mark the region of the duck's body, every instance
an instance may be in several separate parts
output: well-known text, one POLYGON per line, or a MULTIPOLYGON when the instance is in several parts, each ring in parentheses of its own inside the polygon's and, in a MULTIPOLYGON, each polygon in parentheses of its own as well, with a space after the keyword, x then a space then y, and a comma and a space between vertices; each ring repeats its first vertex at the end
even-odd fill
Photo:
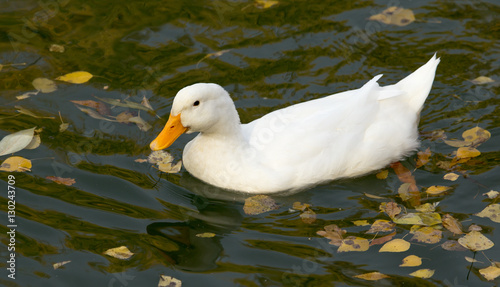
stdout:
POLYGON ((359 176, 384 167, 390 163, 402 159, 417 148, 419 144, 417 128, 420 110, 430 91, 439 60, 434 56, 429 62, 397 84, 381 87, 376 82, 382 75, 375 77, 361 88, 298 104, 272 112, 247 124, 241 124, 233 102, 226 91, 216 84, 197 84, 186 87, 179 92, 174 100, 170 119, 164 130, 150 146, 155 150, 162 149, 170 145, 182 131, 201 133, 184 148, 183 162, 186 169, 194 176, 210 184, 227 189, 255 193, 269 193, 302 188, 334 179, 359 176), (180 132, 172 127, 176 119, 182 128, 180 132))

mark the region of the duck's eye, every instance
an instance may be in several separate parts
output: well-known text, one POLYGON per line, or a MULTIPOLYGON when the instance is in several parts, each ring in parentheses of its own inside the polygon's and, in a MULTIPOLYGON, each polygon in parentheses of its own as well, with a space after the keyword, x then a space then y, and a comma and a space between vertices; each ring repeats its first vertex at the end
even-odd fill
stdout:
POLYGON ((194 106, 198 106, 200 103, 198 100, 194 102, 193 105, 194 106))

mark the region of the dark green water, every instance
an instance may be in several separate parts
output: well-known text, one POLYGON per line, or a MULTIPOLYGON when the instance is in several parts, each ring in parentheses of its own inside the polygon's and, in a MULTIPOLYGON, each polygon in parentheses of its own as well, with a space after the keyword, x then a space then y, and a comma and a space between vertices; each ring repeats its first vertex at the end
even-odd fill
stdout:
MULTIPOLYGON (((487 282, 478 270, 489 266, 488 259, 500 261, 500 224, 474 215, 495 201, 481 195, 490 190, 500 191, 500 127, 499 72, 500 6, 494 1, 282 1, 269 8, 257 8, 252 1, 122 1, 24 0, 0 2, 0 93, 0 136, 36 126, 42 128, 40 148, 15 153, 33 161, 32 171, 23 173, 1 172, 0 252, 1 284, 11 286, 157 286, 161 274, 178 278, 186 286, 493 286, 500 280, 487 282), (361 86, 375 75, 383 73, 381 84, 394 83, 427 61, 437 51, 441 59, 433 88, 422 112, 420 130, 423 134, 421 151, 429 147, 432 153, 430 162, 413 173, 420 190, 433 185, 453 186, 452 190, 440 196, 429 197, 422 192, 422 203, 439 201, 438 214, 451 214, 462 222, 465 231, 472 223, 482 226, 482 233, 497 245, 477 255, 468 280, 469 263, 463 258, 474 254, 470 251, 446 251, 439 245, 447 240, 460 238, 443 229, 443 237, 437 245, 411 241, 410 226, 397 225, 395 238, 404 238, 413 244, 405 253, 379 253, 380 244, 365 252, 340 252, 315 232, 335 223, 350 235, 372 239, 364 233, 369 227, 354 226, 354 220, 390 219, 378 209, 381 202, 394 201, 411 210, 412 206, 398 197, 399 180, 392 170, 386 180, 378 180, 374 174, 355 179, 332 182, 291 195, 274 197, 281 208, 261 215, 249 216, 242 211, 244 196, 217 189, 192 178, 184 169, 180 174, 164 175, 147 163, 134 162, 150 154, 148 145, 164 125, 174 94, 184 86, 197 82, 216 82, 230 91, 244 123, 259 117, 276 108, 361 86), (96 120, 78 110, 70 100, 95 100, 94 96, 137 101, 146 95, 158 116, 141 110, 140 116, 154 127, 144 133, 136 125, 96 120), (442 179, 447 171, 438 167, 438 161, 449 160, 456 149, 428 136, 431 131, 443 130, 449 138, 460 139, 463 131, 477 126, 488 130, 492 137, 478 148, 482 155, 461 166, 468 176, 453 182, 442 179), (7 191, 9 173, 16 178, 16 280, 8 279, 7 191), (53 79, 72 71, 88 71, 95 77, 80 85, 57 82, 59 90, 17 101, 15 97, 34 90, 31 82, 38 77, 53 79), (414 10, 416 22, 400 27, 366 20, 393 4, 414 10), (303 223, 298 212, 289 211, 295 201, 310 203, 318 219, 312 224, 303 223), (124 245, 136 254, 126 261, 103 255, 105 250, 124 245), (420 267, 399 267, 402 259, 411 253, 425 259, 420 267), (352 276, 375 271, 392 277, 372 283, 352 276), (436 271, 430 279, 413 278, 409 273, 425 267, 436 271), (49 175, 75 179, 76 183, 68 187, 45 179, 49 175), (17 104, 49 119, 34 118, 23 114, 15 117, 17 104), (497 82, 479 86, 469 81, 481 75, 490 77, 497 82), (59 133, 59 112, 70 128, 59 133), (63 53, 48 51, 52 43, 66 47, 63 53), (52 264, 68 260, 72 262, 54 271, 52 264), (217 234, 212 238, 195 237, 204 231, 217 234), (364 192, 387 198, 383 200, 366 197, 364 192), (222 55, 205 58, 208 54, 226 50, 222 55)), ((182 136, 169 150, 178 160, 191 135, 182 136)), ((413 170, 415 155, 402 164, 413 170)), ((128 109, 113 107, 111 111, 114 116, 128 109)))

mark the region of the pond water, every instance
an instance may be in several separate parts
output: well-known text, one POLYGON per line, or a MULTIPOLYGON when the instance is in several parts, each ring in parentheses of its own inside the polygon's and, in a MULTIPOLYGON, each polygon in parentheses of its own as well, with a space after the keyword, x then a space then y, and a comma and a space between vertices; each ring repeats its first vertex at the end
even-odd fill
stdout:
MULTIPOLYGON (((500 280, 487 281, 479 271, 491 265, 490 260, 500 262, 500 224, 474 214, 499 201, 482 195, 491 190, 500 191, 500 129, 499 70, 500 8, 497 1, 224 1, 142 1, 23 0, 0 2, 2 14, 0 25, 0 137, 37 126, 42 143, 37 149, 25 149, 13 154, 32 160, 31 172, 1 172, 1 285, 11 286, 157 286, 161 275, 175 277, 186 286, 493 286, 500 280), (416 169, 417 154, 401 163, 412 172, 420 192, 420 203, 439 203, 435 212, 442 216, 449 214, 461 222, 466 233, 472 224, 482 227, 481 233, 497 245, 476 254, 473 266, 464 257, 474 257, 473 251, 449 251, 440 246, 446 241, 462 238, 437 224, 432 228, 443 232, 435 244, 412 241, 411 225, 396 224, 394 237, 411 242, 409 251, 392 253, 379 252, 381 245, 372 245, 367 251, 338 252, 338 246, 328 244, 329 240, 316 233, 332 223, 348 232, 343 236, 356 236, 371 240, 391 233, 365 234, 371 226, 356 225, 357 221, 391 220, 379 207, 384 202, 395 202, 408 213, 416 213, 415 204, 398 195, 402 182, 390 167, 387 179, 378 179, 374 173, 359 178, 329 182, 291 195, 272 196, 280 208, 258 215, 246 215, 242 208, 248 196, 214 188, 189 175, 184 169, 174 175, 160 172, 151 163, 135 161, 150 155, 149 145, 165 124, 175 93, 184 86, 198 82, 215 82, 229 90, 244 124, 278 108, 358 87, 382 72, 381 85, 392 84, 425 63, 436 51, 441 59, 433 87, 421 115, 422 150, 431 149, 430 162, 416 169), (72 101, 99 101, 96 97, 140 102, 146 96, 155 112, 107 104, 107 120, 124 112, 138 115, 153 127, 141 130, 137 125, 99 119, 82 112, 72 101), (477 147, 481 154, 463 163, 447 167, 457 149, 445 143, 443 138, 462 140, 462 133, 476 126, 489 131, 492 137, 477 147), (34 78, 54 79, 74 71, 87 71, 95 77, 80 85, 57 81, 57 91, 34 94, 34 78), (9 277, 10 239, 8 223, 9 175, 15 177, 15 280, 9 277), (413 10, 415 21, 408 20, 401 26, 367 19, 394 5, 413 10), (292 209, 294 202, 308 203, 317 217, 313 223, 302 221, 301 212, 292 209), (125 261, 103 254, 106 250, 125 245, 134 255, 125 261), (423 258, 422 266, 399 267, 408 254, 423 258), (390 277, 370 282, 353 276, 377 271, 390 277), (434 196, 424 191, 432 185, 452 187, 447 191, 434 196), (75 183, 68 186, 49 180, 48 175, 74 179, 75 183), (427 280, 409 275, 420 269, 435 270, 427 280), (461 176, 453 182, 442 177, 451 171, 461 176), (471 81, 482 75, 494 81, 480 84, 471 81), (17 105, 39 116, 19 113, 17 105), (205 238, 195 236, 208 231, 216 236, 205 238), (72 261, 55 270, 53 263, 72 261), (64 51, 49 49, 54 44, 64 47, 64 51), (70 126, 61 133, 61 120, 70 126)), ((184 146, 194 135, 182 135, 168 150, 179 161, 184 146)))

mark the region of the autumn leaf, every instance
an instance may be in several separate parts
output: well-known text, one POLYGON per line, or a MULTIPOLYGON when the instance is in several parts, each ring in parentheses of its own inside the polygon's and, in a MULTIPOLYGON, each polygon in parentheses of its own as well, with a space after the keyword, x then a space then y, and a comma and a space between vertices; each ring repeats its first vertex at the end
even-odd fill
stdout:
POLYGON ((390 232, 394 230, 395 225, 394 223, 387 220, 377 220, 372 224, 371 228, 365 233, 371 233, 386 232, 390 232))
POLYGON ((426 191, 427 194, 434 195, 438 195, 442 193, 451 189, 451 187, 445 186, 430 186, 426 191))
POLYGON ((181 170, 182 166, 182 161, 180 161, 175 164, 176 165, 172 165, 172 163, 164 163, 162 162, 157 164, 159 170, 166 173, 177 173, 181 170))
POLYGON ((409 242, 403 239, 394 239, 384 244, 379 251, 380 252, 403 252, 407 251, 410 247, 411 246, 409 242))
POLYGON ((415 213, 408 213, 403 215, 402 215, 392 218, 393 222, 397 224, 414 225, 424 225, 424 223, 422 219, 419 214, 415 213))
POLYGON ((452 232, 456 235, 461 234, 463 234, 462 228, 462 224, 459 221, 449 214, 445 214, 442 219, 443 226, 447 229, 452 232))
POLYGON ((35 129, 37 127, 33 127, 33 128, 22 130, 12 134, 5 136, 0 142, 0 156, 8 154, 14 153, 23 149, 30 144, 33 138, 35 129))
POLYGON ((379 196, 371 194, 365 192, 364 195, 368 197, 368 198, 377 199, 386 199, 386 198, 379 196))
POLYGON ((418 270, 409 274, 411 276, 426 279, 432 277, 434 274, 435 270, 427 269, 421 269, 419 270, 418 270))
POLYGON ((35 134, 32 139, 30 143, 24 148, 27 149, 35 149, 40 146, 41 142, 41 138, 39 134, 35 134))
POLYGON ((463 159, 467 159, 479 156, 481 154, 480 151, 474 148, 470 147, 459 147, 456 153, 456 157, 458 160, 463 159))
POLYGON ((294 202, 292 208, 295 210, 304 211, 309 208, 311 207, 311 205, 306 203, 296 202, 294 202))
POLYGON ((433 244, 438 243, 442 238, 442 231, 434 228, 425 226, 426 227, 414 226, 410 229, 410 233, 414 234, 414 235, 411 240, 415 240, 422 243, 433 244))
POLYGON ((43 93, 49 93, 53 92, 57 90, 57 86, 55 82, 49 79, 43 78, 37 78, 32 81, 32 85, 33 85, 35 89, 43 93))
POLYGON ((280 1, 266 0, 256 0, 254 4, 255 6, 256 7, 260 9, 267 9, 280 3, 278 2, 280 1))
POLYGON ((430 204, 432 203, 426 203, 415 207, 416 210, 423 213, 429 213, 434 212, 438 203, 430 204))
POLYGON ((71 178, 64 178, 52 176, 46 176, 46 178, 55 182, 59 184, 63 184, 64 185, 70 186, 76 183, 75 179, 71 178))
POLYGON ((500 276, 500 268, 497 266, 493 265, 488 267, 487 268, 479 269, 480 274, 486 279, 489 281, 495 280, 496 278, 500 276))
POLYGON ((468 250, 458 243, 458 241, 454 240, 448 240, 441 244, 441 247, 446 250, 451 251, 465 251, 468 250))
POLYGON ((332 240, 328 243, 336 246, 340 246, 342 244, 343 236, 346 232, 345 230, 340 229, 337 225, 333 224, 324 227, 324 232, 323 230, 315 232, 319 235, 332 240))
POLYGON ((135 123, 140 130, 143 131, 148 131, 152 126, 141 118, 139 114, 138 116, 132 117, 128 119, 129 121, 130 122, 135 123))
POLYGON ((160 280, 158 284, 158 287, 180 287, 182 286, 182 282, 179 280, 170 276, 162 275, 160 275, 160 280))
POLYGON ((382 13, 373 15, 367 19, 370 20, 374 20, 386 24, 401 26, 405 26, 415 21, 415 17, 413 11, 409 9, 405 9, 400 7, 392 6, 383 11, 382 13))
POLYGON ((355 220, 357 221, 352 221, 354 225, 359 226, 366 226, 371 224, 366 220, 355 220))
POLYGON ((472 80, 471 81, 471 82, 477 85, 480 85, 495 82, 492 78, 485 76, 480 76, 472 80))
MULTIPOLYGON (((197 62, 196 66, 198 69, 199 64, 203 61, 208 58, 217 57, 218 57, 230 51, 230 49, 226 50, 224 50, 213 53, 210 53, 206 55, 201 59, 197 62)), ((266 2, 268 2, 267 0, 266 2)), ((271 2, 273 2, 272 0, 271 2)))
POLYGON ((491 133, 488 131, 479 127, 474 127, 463 132, 461 136, 465 139, 463 140, 445 140, 444 142, 449 145, 455 147, 476 147, 488 140, 491 136, 491 133))
POLYGON ((402 260, 402 264, 398 265, 401 267, 411 267, 420 266, 422 263, 422 259, 419 257, 415 255, 409 255, 402 260))
POLYGON ((380 207, 379 207, 381 211, 385 212, 391 218, 393 218, 401 212, 401 208, 394 202, 384 202, 382 203, 381 203, 380 207))
POLYGON ((446 180, 452 181, 456 181, 459 177, 459 175, 455 173, 452 172, 450 173, 445 174, 443 178, 446 180))
POLYGON ((54 270, 55 270, 61 267, 66 264, 70 263, 72 261, 61 261, 63 262, 54 263, 53 266, 54 270))
POLYGON ((119 246, 121 247, 111 248, 104 252, 104 254, 115 258, 125 260, 123 259, 128 259, 132 256, 135 255, 125 246, 119 246))
POLYGON ((274 200, 270 197, 266 195, 255 195, 257 196, 253 196, 246 199, 245 202, 243 209, 245 213, 246 214, 251 215, 255 215, 271 211, 279 208, 279 207, 274 200))
POLYGON ((56 78, 56 80, 62 81, 75 84, 81 84, 86 82, 90 80, 93 76, 93 75, 85 71, 76 71, 78 72, 73 72, 56 78))
POLYGON ((480 251, 489 249, 494 246, 494 243, 478 231, 471 231, 464 236, 458 239, 458 242, 464 247, 472 251, 480 251))
POLYGON ((22 157, 17 156, 13 156, 8 158, 4 161, 2 163, 0 166, 0 171, 15 172, 21 172, 30 171, 32 166, 31 161, 22 157))
POLYGON ((490 190, 489 192, 485 193, 483 193, 483 195, 488 197, 489 199, 493 199, 497 198, 500 193, 498 191, 490 190))
POLYGON ((116 116, 116 120, 120 123, 129 123, 129 119, 133 117, 134 115, 132 113, 125 111, 123 112, 122 112, 116 116))
POLYGON ((379 179, 386 179, 388 176, 389 171, 386 169, 384 170, 383 170, 376 174, 376 178, 379 179))
POLYGON ((360 252, 368 250, 370 245, 368 240, 364 238, 352 236, 349 236, 343 240, 337 252, 345 252, 356 251, 360 252))
POLYGON ((392 233, 382 237, 376 238, 372 240, 371 239, 370 246, 375 245, 383 244, 391 240, 396 235, 396 231, 392 232, 392 233))
POLYGON ((142 105, 148 109, 152 111, 153 109, 153 108, 150 103, 148 99, 147 99, 145 95, 143 95, 143 100, 142 98, 141 105, 142 105))
POLYGON ((150 108, 138 103, 127 100, 123 100, 123 102, 119 99, 102 98, 95 96, 93 96, 103 102, 107 103, 113 106, 119 106, 124 107, 141 110, 148 111, 152 111, 150 108))
POLYGON ((65 47, 61 45, 56 44, 52 44, 49 48, 49 51, 52 52, 64 53, 65 49, 65 47))
POLYGON ((300 217, 304 223, 309 224, 311 224, 316 221, 316 213, 310 209, 307 210, 300 214, 300 217))
POLYGON ((420 151, 417 153, 418 157, 416 164, 416 168, 418 168, 424 165, 429 162, 429 159, 431 155, 431 151, 430 148, 428 148, 424 151, 420 151))
POLYGON ((91 100, 72 100, 71 102, 79 105, 84 106, 95 109, 98 113, 104 116, 107 116, 111 114, 111 111, 109 107, 104 103, 91 100))
POLYGON ((43 116, 39 116, 32 112, 26 109, 21 106, 16 105, 15 107, 19 113, 23 114, 36 118, 54 119, 54 117, 50 116, 47 117, 43 116))
POLYGON ((490 219, 495 222, 500 223, 500 204, 492 204, 488 206, 480 212, 476 214, 475 215, 479 217, 486 217, 490 219))
POLYGON ((383 274, 379 272, 369 272, 371 273, 367 273, 353 276, 354 277, 370 281, 375 281, 386 278, 390 278, 390 276, 383 274))
POLYGON ((209 232, 205 232, 205 233, 196 234, 196 237, 205 238, 211 238, 215 236, 217 234, 209 232))

